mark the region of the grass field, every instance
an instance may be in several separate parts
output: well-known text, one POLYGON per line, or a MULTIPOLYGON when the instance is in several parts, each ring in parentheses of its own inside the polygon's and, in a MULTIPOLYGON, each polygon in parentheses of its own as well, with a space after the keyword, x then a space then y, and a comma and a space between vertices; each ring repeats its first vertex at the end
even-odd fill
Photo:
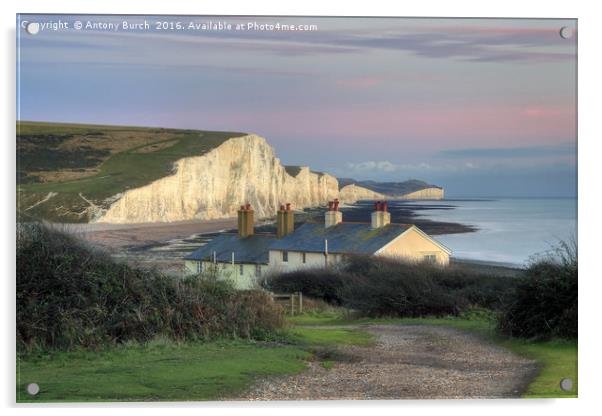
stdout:
POLYGON ((292 339, 300 343, 304 344, 321 346, 344 345, 368 345, 373 342, 372 336, 366 332, 356 330, 341 328, 294 328, 289 331, 292 339))
POLYGON ((472 332, 513 351, 536 360, 541 366, 541 371, 523 395, 528 398, 577 397, 577 342, 558 340, 532 343, 524 341, 502 339, 495 336, 490 321, 477 318, 465 319, 459 318, 371 319, 350 320, 337 317, 332 314, 308 314, 291 318, 291 321, 314 326, 290 328, 286 337, 291 344, 236 341, 176 344, 168 341, 152 342, 146 345, 132 344, 101 352, 65 352, 27 356, 17 361, 17 402, 88 401, 160 401, 211 400, 234 398, 260 376, 295 374, 306 369, 305 360, 317 360, 324 369, 330 369, 336 362, 347 358, 336 353, 336 345, 368 345, 374 341, 370 334, 356 329, 321 327, 321 325, 333 325, 383 323, 396 323, 422 325, 442 325, 472 332), (42 389, 34 398, 24 391, 29 382, 37 382, 42 389), (574 391, 566 392, 560 389, 559 384, 561 378, 573 379, 574 391))
POLYGON ((538 375, 529 386, 524 398, 577 397, 578 385, 577 362, 577 342, 558 340, 535 342, 501 338, 495 334, 494 322, 486 312, 475 312, 459 317, 436 318, 376 319, 351 319, 342 315, 339 311, 332 310, 327 312, 308 313, 287 319, 294 325, 284 333, 281 342, 264 343, 243 341, 228 341, 178 344, 160 339, 145 345, 131 344, 99 352, 63 352, 39 354, 20 358, 17 363, 17 402, 88 401, 137 401, 212 400, 234 398, 252 384, 257 377, 298 373, 306 368, 306 360, 318 360, 323 368, 329 369, 338 361, 345 361, 348 357, 337 352, 337 345, 368 345, 375 341, 369 333, 344 325, 379 324, 441 325, 471 332, 501 346, 537 361, 541 368, 538 375), (37 382, 41 388, 40 393, 34 397, 28 395, 24 389, 31 382, 37 382), (561 378, 570 378, 573 382, 573 391, 565 392, 559 388, 561 378))
POLYGON ((192 401, 234 398, 258 377, 294 374, 306 369, 305 360, 317 360, 325 368, 331 368, 336 361, 345 358, 333 352, 336 345, 367 344, 372 341, 371 336, 365 332, 345 329, 293 328, 286 337, 291 344, 262 343, 242 341, 230 341, 176 344, 169 341, 158 341, 143 345, 132 344, 100 352, 66 352, 48 353, 28 356, 17 361, 17 402, 116 401, 192 401), (26 391, 26 386, 34 381, 42 388, 37 396, 30 396, 26 391))
POLYGON ((53 123, 19 122, 17 128, 18 207, 24 216, 66 222, 81 222, 90 219, 80 214, 89 206, 85 198, 102 207, 105 199, 130 189, 143 186, 171 173, 174 162, 182 158, 201 155, 220 145, 229 138, 239 136, 244 133, 113 126, 80 125, 53 123), (51 195, 50 200, 33 206, 51 195), (55 208, 69 207, 61 211, 55 208))
POLYGON ((173 401, 214 400, 234 397, 251 384, 257 376, 292 374, 297 373, 307 368, 303 360, 310 358, 310 353, 296 346, 273 346, 241 341, 224 342, 151 345, 142 346, 138 345, 126 346, 103 352, 78 352, 47 354, 19 360, 17 378, 17 402, 90 401, 173 401), (36 396, 30 396, 25 389, 31 381, 40 385, 40 393, 36 396))

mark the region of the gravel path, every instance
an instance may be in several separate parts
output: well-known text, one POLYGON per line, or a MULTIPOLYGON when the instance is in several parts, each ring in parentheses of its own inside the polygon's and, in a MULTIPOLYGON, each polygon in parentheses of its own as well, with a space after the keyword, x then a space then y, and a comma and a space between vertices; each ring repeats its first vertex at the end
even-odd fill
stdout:
POLYGON ((249 400, 401 399, 502 398, 519 396, 538 370, 535 363, 465 332, 443 327, 402 325, 371 325, 358 327, 375 335, 376 344, 371 346, 342 346, 340 350, 352 358, 352 362, 338 362, 328 371, 315 362, 310 362, 308 370, 298 375, 286 377, 263 379, 252 387, 242 399, 249 400))

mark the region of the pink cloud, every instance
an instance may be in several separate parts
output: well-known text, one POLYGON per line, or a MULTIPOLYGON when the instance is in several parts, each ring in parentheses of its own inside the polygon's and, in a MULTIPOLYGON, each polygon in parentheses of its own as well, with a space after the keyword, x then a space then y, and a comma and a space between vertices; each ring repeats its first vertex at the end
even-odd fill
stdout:
MULTIPOLYGON (((320 108, 284 109, 276 111, 258 109, 235 113, 196 113, 195 127, 186 122, 186 127, 243 131, 256 133, 270 138, 297 137, 308 143, 318 143, 330 137, 334 143, 365 143, 372 142, 382 147, 400 142, 409 149, 428 149, 447 148, 451 145, 456 146, 514 146, 561 143, 576 139, 575 122, 575 109, 571 106, 543 105, 472 105, 455 107, 413 106, 354 108, 349 109, 337 108, 324 109, 320 108)), ((178 113, 182 121, 189 119, 186 114, 178 113)), ((171 119, 169 125, 178 124, 177 120, 171 119)))
POLYGON ((523 108, 520 115, 530 118, 543 118, 562 117, 567 115, 571 112, 574 112, 575 109, 558 106, 549 106, 535 105, 533 106, 528 106, 523 108))

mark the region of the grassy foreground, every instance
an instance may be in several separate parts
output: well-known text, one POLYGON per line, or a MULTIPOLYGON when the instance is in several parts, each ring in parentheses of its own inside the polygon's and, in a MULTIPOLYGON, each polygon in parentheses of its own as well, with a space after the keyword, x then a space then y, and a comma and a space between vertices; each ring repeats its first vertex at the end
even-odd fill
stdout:
POLYGON ((17 403, 32 402, 173 401, 193 401, 235 398, 255 381, 256 377, 295 374, 306 369, 306 360, 317 360, 325 368, 329 368, 341 357, 331 352, 335 345, 366 344, 372 341, 370 335, 364 332, 345 329, 295 328, 286 336, 293 344, 282 344, 245 341, 194 342, 177 344, 166 340, 159 340, 142 345, 133 343, 99 352, 88 351, 47 353, 29 356, 17 360, 17 403), (31 397, 26 391, 27 385, 33 381, 40 386, 39 394, 31 397))
POLYGON ((163 345, 154 344, 125 346, 102 352, 79 352, 50 354, 19 360, 17 364, 17 402, 106 401, 173 401, 214 400, 234 397, 252 383, 256 376, 292 374, 302 371, 305 367, 303 360, 311 356, 308 352, 293 346, 284 346, 271 347, 267 345, 240 341, 175 344, 169 342, 163 345), (31 381, 40 385, 40 393, 36 396, 30 396, 25 389, 31 381))
POLYGON ((142 345, 133 343, 99 352, 48 353, 28 356, 17 361, 17 402, 116 401, 185 401, 214 400, 234 398, 252 384, 257 377, 296 374, 306 369, 306 360, 317 360, 325 368, 331 368, 336 361, 346 359, 334 353, 337 345, 366 345, 373 342, 371 335, 357 329, 321 327, 321 325, 351 325, 376 323, 430 325, 441 325, 472 332, 508 349, 537 361, 542 369, 523 396, 533 398, 561 397, 566 398, 577 397, 577 342, 556 340, 543 342, 530 342, 496 337, 491 321, 480 315, 458 318, 364 319, 353 320, 346 319, 336 312, 328 313, 321 312, 288 318, 295 326, 288 331, 285 338, 292 344, 232 341, 176 343, 159 340, 142 345), (24 389, 31 382, 39 383, 41 390, 37 396, 29 396, 24 389), (574 384, 573 391, 565 392, 559 388, 561 378, 571 378, 574 384))

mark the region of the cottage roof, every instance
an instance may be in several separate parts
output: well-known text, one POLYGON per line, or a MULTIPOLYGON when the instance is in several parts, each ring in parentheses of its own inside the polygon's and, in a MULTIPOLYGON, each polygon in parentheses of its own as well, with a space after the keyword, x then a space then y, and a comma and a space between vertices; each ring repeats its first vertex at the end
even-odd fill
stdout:
POLYGON ((342 223, 326 228, 323 224, 313 223, 306 223, 290 234, 280 239, 275 239, 269 247, 270 250, 313 252, 324 252, 325 240, 328 240, 328 252, 346 254, 373 254, 384 246, 414 226, 410 224, 391 224, 375 229, 368 223, 342 223))
POLYGON ((236 234, 221 234, 206 244, 184 258, 187 260, 196 260, 213 261, 214 252, 215 252, 217 261, 230 263, 232 260, 232 253, 234 253, 234 262, 238 264, 242 263, 249 264, 268 264, 268 246, 277 238, 273 235, 263 234, 256 234, 245 238, 241 238, 236 234))

